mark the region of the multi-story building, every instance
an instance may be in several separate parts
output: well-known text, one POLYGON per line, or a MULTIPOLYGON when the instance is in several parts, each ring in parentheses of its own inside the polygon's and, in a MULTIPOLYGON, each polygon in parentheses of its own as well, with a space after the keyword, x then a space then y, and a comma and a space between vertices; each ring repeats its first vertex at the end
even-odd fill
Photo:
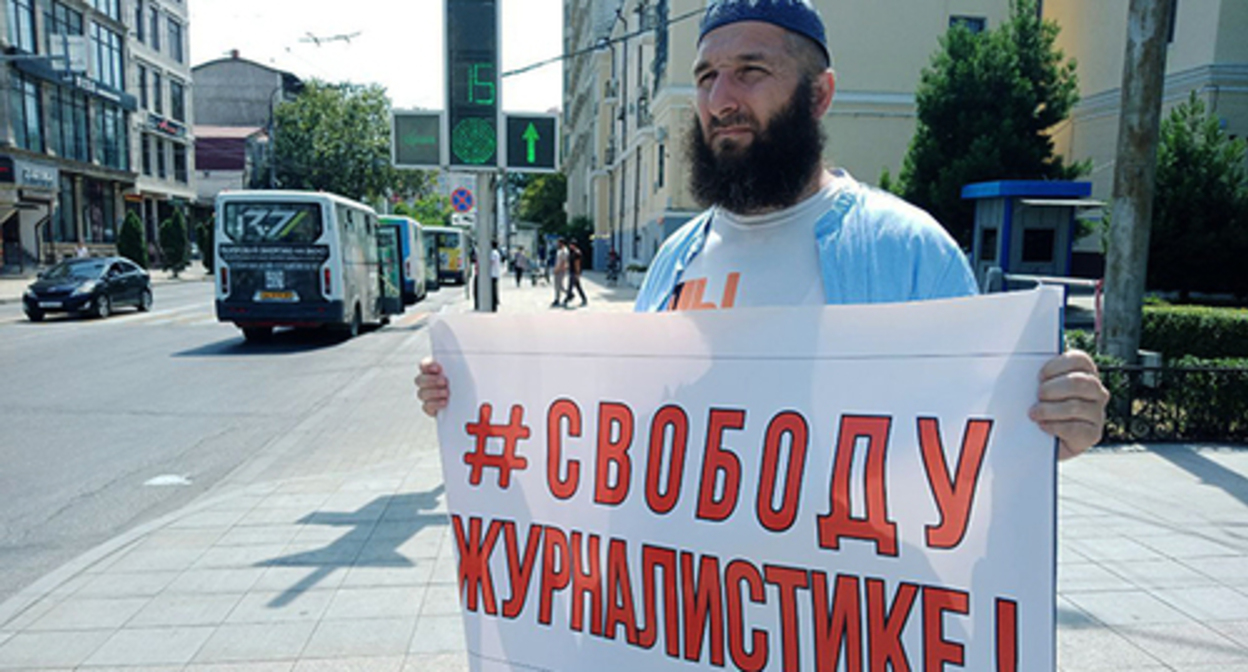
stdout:
MULTIPOLYGON (((1056 44, 1068 56, 1077 59, 1081 102, 1075 107, 1068 122, 1053 130, 1058 151, 1074 160, 1092 159, 1093 196, 1107 202, 1111 199, 1121 108, 1121 84, 1124 64, 1129 0, 1044 0, 1044 17, 1055 20, 1062 28, 1056 44)), ((1243 0, 1176 0, 1169 26, 1165 81, 1163 92, 1163 115, 1195 92, 1209 111, 1220 116, 1228 135, 1248 138, 1248 39, 1248 3, 1243 0)))
MULTIPOLYGON (((684 143, 694 121, 691 71, 704 0, 565 0, 565 51, 574 55, 565 68, 564 142, 570 216, 586 215, 594 220, 596 262, 611 248, 619 250, 626 263, 647 264, 663 238, 701 209, 689 197, 684 143)), ((825 20, 837 78, 836 96, 823 124, 827 139, 824 161, 844 168, 862 181, 875 184, 885 169, 897 176, 916 125, 915 93, 921 73, 939 47, 939 37, 956 22, 978 31, 997 27, 1010 16, 1010 0, 947 0, 939 3, 910 0, 814 0, 825 20)), ((1068 121, 1052 130, 1059 151, 1069 162, 1093 159, 1093 197, 1109 201, 1116 147, 1128 0, 1045 0, 1039 5, 1043 17, 1057 22, 1061 30, 1057 46, 1077 62, 1082 100, 1068 121)), ((1166 103, 1169 107, 1196 91, 1235 136, 1248 134, 1248 40, 1248 4, 1240 0, 1178 0, 1167 66, 1166 103)))
POLYGON ((269 139, 274 131, 274 111, 280 103, 294 99, 303 88, 303 83, 296 75, 242 58, 237 50, 228 56, 196 65, 193 69, 195 87, 198 92, 195 105, 197 159, 199 163, 199 199, 201 206, 208 207, 222 189, 273 187, 273 164, 269 139))
POLYGON ((188 41, 188 12, 185 0, 123 0, 130 27, 128 43, 129 57, 126 68, 130 91, 138 98, 138 108, 133 116, 131 144, 132 169, 138 173, 135 188, 125 196, 128 208, 138 213, 143 221, 148 240, 156 240, 158 224, 171 216, 173 208, 186 208, 196 198, 194 141, 192 136, 194 104, 188 41))
POLYGON ((0 0, 5 10, 0 17, 0 39, 5 55, 0 70, 0 88, 8 93, 6 104, 0 105, 0 214, 4 243, 4 270, 20 270, 73 253, 79 246, 101 253, 113 250, 124 211, 123 194, 134 188, 137 176, 131 163, 131 115, 137 108, 137 99, 128 92, 126 42, 128 16, 121 0, 0 0), (52 58, 68 51, 74 58, 52 58))

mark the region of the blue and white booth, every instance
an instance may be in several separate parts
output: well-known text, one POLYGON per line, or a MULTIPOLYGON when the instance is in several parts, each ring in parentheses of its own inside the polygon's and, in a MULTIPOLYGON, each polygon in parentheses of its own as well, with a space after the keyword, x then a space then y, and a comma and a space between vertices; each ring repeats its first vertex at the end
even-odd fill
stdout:
POLYGON ((1006 180, 970 184, 963 187, 962 198, 976 201, 972 265, 981 287, 986 288, 990 269, 999 268, 1004 275, 1052 276, 1067 277, 1073 275, 1072 258, 1076 234, 1076 218, 1080 210, 1104 206, 1102 202, 1089 199, 1092 188, 1091 182, 1006 180))

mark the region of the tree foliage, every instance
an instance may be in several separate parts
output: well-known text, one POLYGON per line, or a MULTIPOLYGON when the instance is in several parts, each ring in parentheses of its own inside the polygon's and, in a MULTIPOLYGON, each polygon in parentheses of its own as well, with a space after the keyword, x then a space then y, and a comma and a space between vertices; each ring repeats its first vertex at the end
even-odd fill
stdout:
POLYGON ((453 212, 448 198, 439 194, 428 194, 412 203, 397 203, 394 209, 395 214, 412 217, 423 225, 440 226, 450 226, 453 212))
POLYGON ((134 211, 128 211, 124 218, 117 242, 117 249, 119 255, 129 259, 143 268, 147 268, 149 264, 142 221, 134 211))
POLYGON ((1248 258, 1248 178, 1245 161, 1248 152, 1244 139, 1229 139, 1217 115, 1208 112, 1203 102, 1193 92, 1187 102, 1176 106, 1162 122, 1158 151, 1153 220, 1150 238, 1148 284, 1151 289, 1179 291, 1183 296, 1192 291, 1233 293, 1240 297, 1248 297, 1248 274, 1243 269, 1244 260, 1248 258))
POLYGON ((1088 171, 1088 164, 1067 165, 1055 153, 1049 130, 1066 118, 1078 99, 1076 63, 1054 47, 1059 28, 1055 22, 1040 20, 1035 0, 1011 0, 1011 18, 996 29, 977 34, 957 24, 940 39, 941 48, 923 72, 916 95, 918 124, 899 177, 904 198, 931 212, 961 244, 968 245, 973 227, 974 204, 961 198, 962 187, 968 183, 1012 179, 1072 179, 1088 171))
POLYGON ((274 142, 276 186, 287 189, 322 190, 363 201, 393 193, 405 198, 421 196, 429 191, 432 179, 426 171, 396 170, 390 161, 390 102, 383 87, 376 85, 332 84, 312 79, 295 100, 282 103, 275 110, 276 125, 274 142))
POLYGON ((566 176, 561 173, 540 174, 527 180, 522 189, 519 199, 518 215, 520 219, 537 223, 541 234, 561 237, 568 236, 567 226, 568 222, 566 210, 567 186, 566 176))
POLYGON ((173 272, 174 278, 189 265, 189 248, 185 216, 180 209, 174 209, 172 217, 161 223, 159 230, 159 240, 162 256, 164 269, 173 272))
POLYGON ((212 216, 199 223, 195 228, 197 241, 201 252, 201 258, 202 264, 209 274, 215 273, 215 216, 212 216))

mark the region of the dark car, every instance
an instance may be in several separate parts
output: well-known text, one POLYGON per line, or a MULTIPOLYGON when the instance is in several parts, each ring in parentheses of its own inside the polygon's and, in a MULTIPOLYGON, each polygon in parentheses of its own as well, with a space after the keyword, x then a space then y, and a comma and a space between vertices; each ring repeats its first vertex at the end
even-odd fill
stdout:
POLYGON ((67 259, 40 274, 37 281, 29 286, 23 297, 23 304, 26 315, 32 321, 41 321, 45 314, 53 312, 87 313, 106 318, 119 306, 135 306, 141 311, 150 310, 153 301, 149 274, 130 260, 120 257, 67 259))

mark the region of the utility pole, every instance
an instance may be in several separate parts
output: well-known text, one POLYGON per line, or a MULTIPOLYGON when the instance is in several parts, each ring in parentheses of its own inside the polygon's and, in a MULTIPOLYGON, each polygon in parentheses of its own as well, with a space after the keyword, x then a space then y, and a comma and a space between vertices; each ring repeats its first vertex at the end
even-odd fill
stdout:
POLYGON ((1149 240, 1153 206, 1161 101, 1164 86, 1168 31, 1174 0, 1130 0, 1125 64, 1123 73, 1120 124, 1114 180, 1112 218, 1107 258, 1105 308, 1101 350, 1133 364, 1137 362, 1141 325, 1141 310, 1147 272, 1149 240))
POLYGON ((494 293, 491 278, 491 255, 495 232, 494 220, 496 215, 494 192, 496 184, 494 173, 480 172, 477 176, 476 192, 478 201, 476 228, 477 244, 477 277, 475 278, 478 301, 476 311, 481 312, 493 312, 494 293))

